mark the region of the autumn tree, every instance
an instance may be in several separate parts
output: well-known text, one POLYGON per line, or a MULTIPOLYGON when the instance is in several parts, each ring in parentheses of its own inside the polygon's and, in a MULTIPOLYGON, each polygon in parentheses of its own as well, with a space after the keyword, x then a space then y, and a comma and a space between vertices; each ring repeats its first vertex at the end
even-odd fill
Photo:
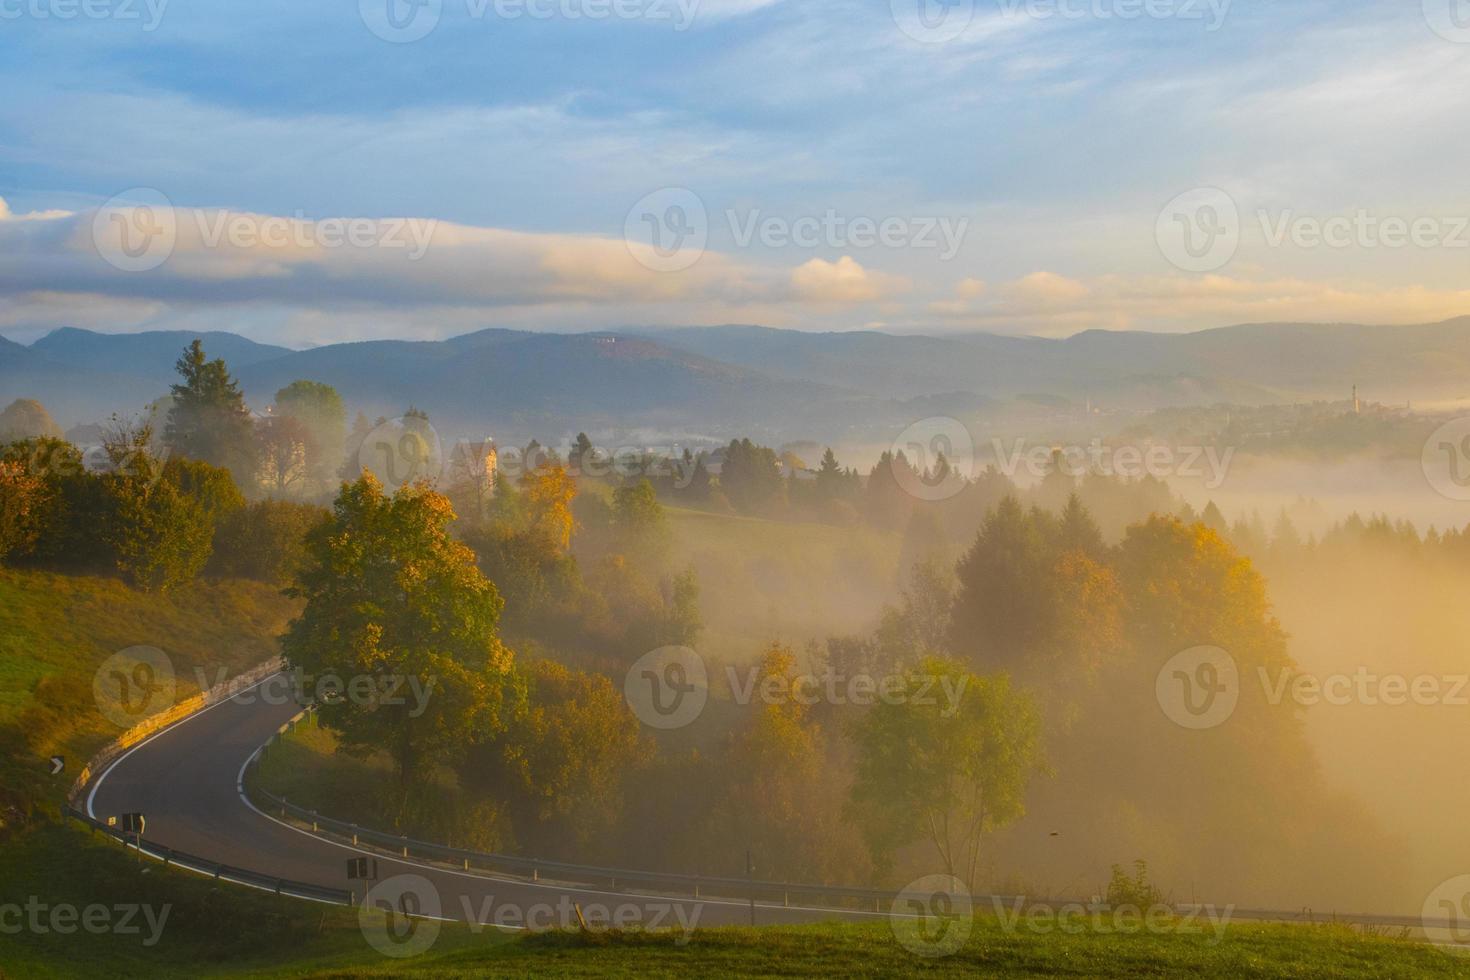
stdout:
POLYGON ((152 430, 150 424, 118 422, 104 447, 112 469, 99 478, 106 506, 101 535, 111 550, 116 567, 133 585, 148 591, 166 591, 193 579, 203 568, 211 553, 214 527, 205 497, 191 495, 180 482, 194 470, 178 464, 171 471, 151 452, 152 430))
POLYGON ((559 553, 564 553, 569 546, 574 524, 571 505, 577 491, 575 482, 564 466, 557 462, 546 462, 524 473, 519 483, 529 529, 549 543, 559 553))
POLYGON ((34 547, 40 535, 46 504, 44 482, 37 476, 31 474, 22 462, 0 458, 0 562, 13 555, 29 553, 34 547))
POLYGON ((619 818, 623 808, 623 786, 626 775, 647 761, 653 750, 621 693, 605 676, 578 671, 551 660, 536 659, 526 669, 527 694, 524 707, 509 717, 504 730, 470 748, 460 768, 461 783, 505 805, 520 845, 554 852, 586 847, 619 818))
POLYGON ((330 517, 307 536, 307 565, 289 594, 304 600, 304 609, 283 636, 283 651, 293 664, 311 674, 370 678, 373 692, 366 700, 347 698, 322 706, 322 722, 338 732, 349 750, 390 752, 404 791, 426 779, 438 763, 452 764, 467 744, 502 730, 512 656, 495 635, 503 600, 476 567, 472 550, 449 535, 453 512, 446 498, 421 484, 404 487, 388 498, 376 478, 367 473, 341 490, 330 517))
POLYGON ((32 439, 61 439, 64 432, 41 403, 32 399, 16 399, 0 413, 0 444, 32 439))
POLYGON ((262 419, 256 428, 258 479, 265 490, 279 496, 303 492, 313 475, 313 460, 317 455, 315 436, 306 424, 294 416, 283 415, 262 419))

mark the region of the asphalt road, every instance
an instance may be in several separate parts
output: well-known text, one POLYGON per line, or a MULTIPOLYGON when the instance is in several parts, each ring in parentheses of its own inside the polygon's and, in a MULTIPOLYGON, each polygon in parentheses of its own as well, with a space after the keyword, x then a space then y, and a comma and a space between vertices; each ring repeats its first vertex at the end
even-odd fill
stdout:
MULTIPOLYGON (((134 811, 145 814, 146 839, 209 860, 272 876, 335 888, 351 888, 345 872, 348 858, 367 854, 377 859, 381 884, 373 891, 374 905, 384 899, 399 907, 403 893, 409 895, 408 908, 427 916, 509 927, 547 928, 576 925, 574 902, 591 925, 603 924, 620 915, 622 924, 670 928, 749 923, 749 904, 740 900, 696 899, 589 889, 454 870, 394 858, 314 835, 264 814, 244 799, 238 785, 245 762, 300 708, 286 693, 284 674, 274 676, 167 729, 123 755, 89 786, 84 808, 97 819, 134 811)), ((881 914, 757 904, 757 924, 886 918, 881 914)))

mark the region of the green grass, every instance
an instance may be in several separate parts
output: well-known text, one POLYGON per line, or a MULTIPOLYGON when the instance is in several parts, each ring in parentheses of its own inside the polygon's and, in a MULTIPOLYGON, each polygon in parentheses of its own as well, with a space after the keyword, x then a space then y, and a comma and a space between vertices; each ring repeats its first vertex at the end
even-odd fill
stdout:
POLYGON ((885 922, 697 930, 687 939, 676 934, 602 931, 522 934, 444 924, 430 950, 409 959, 390 959, 373 949, 363 937, 355 910, 288 899, 143 862, 106 840, 73 828, 47 824, 0 852, 0 903, 24 903, 31 895, 50 906, 132 903, 171 907, 156 945, 146 946, 147 926, 141 935, 37 932, 0 933, 0 978, 260 977, 293 978, 546 976, 573 977, 935 976, 1043 977, 1342 978, 1470 977, 1470 960, 1413 941, 1369 935, 1341 926, 1232 925, 1218 944, 1209 929, 1197 934, 1078 934, 1007 931, 993 915, 978 915, 967 944, 952 956, 925 960, 901 946, 885 922))
POLYGON ((1218 946, 1204 938, 1179 936, 1026 936, 1006 934, 994 920, 980 917, 967 944, 953 956, 926 960, 901 947, 885 924, 837 924, 759 929, 731 928, 697 931, 685 946, 668 934, 547 932, 489 948, 465 948, 371 968, 337 969, 308 975, 337 978, 389 976, 461 977, 516 976, 681 978, 692 977, 862 976, 1135 978, 1139 977, 1244 978, 1369 978, 1470 976, 1470 962, 1431 947, 1398 940, 1362 936, 1342 927, 1244 926, 1232 931, 1218 946))
MULTIPOLYGON (((25 903, 32 895, 49 907, 130 904, 150 905, 158 918, 169 905, 155 944, 143 945, 152 932, 143 918, 139 935, 36 932, 27 927, 17 934, 0 933, 0 978, 143 978, 253 976, 297 976, 304 972, 377 968, 384 958, 364 941, 356 910, 279 897, 257 890, 212 880, 135 857, 100 834, 94 837, 79 828, 46 824, 0 848, 0 903, 25 903)), ((480 948, 508 941, 503 932, 445 927, 433 950, 444 956, 471 946, 480 948)))

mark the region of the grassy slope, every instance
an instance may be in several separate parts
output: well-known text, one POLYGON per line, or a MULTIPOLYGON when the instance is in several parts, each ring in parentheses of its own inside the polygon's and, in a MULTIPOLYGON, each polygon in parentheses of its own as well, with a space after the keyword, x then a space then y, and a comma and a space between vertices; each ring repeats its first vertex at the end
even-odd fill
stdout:
POLYGON ((0 724, 11 722, 32 702, 37 682, 52 675, 72 679, 87 692, 84 703, 69 705, 71 730, 55 732, 56 740, 46 750, 65 752, 69 761, 68 780, 86 756, 120 732, 97 713, 90 696, 93 673, 109 656, 132 645, 160 647, 171 658, 177 675, 179 699, 197 690, 195 667, 203 668, 211 682, 221 667, 233 674, 277 653, 275 638, 296 608, 272 586, 250 581, 199 582, 164 596, 135 591, 114 578, 0 569, 0 724))
POLYGON ((809 640, 871 628, 884 602, 892 602, 897 593, 899 537, 864 527, 846 528, 820 524, 780 522, 676 508, 667 509, 674 539, 671 554, 675 567, 694 566, 701 584, 701 607, 706 627, 700 651, 722 662, 751 662, 765 644, 776 638, 798 646, 809 640))

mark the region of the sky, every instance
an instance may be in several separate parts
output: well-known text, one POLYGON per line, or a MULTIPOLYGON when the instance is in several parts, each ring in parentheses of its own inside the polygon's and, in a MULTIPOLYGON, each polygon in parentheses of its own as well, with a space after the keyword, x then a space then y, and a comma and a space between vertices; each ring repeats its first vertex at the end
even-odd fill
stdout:
POLYGON ((975 331, 1062 336, 1088 329, 1190 330, 1254 321, 1424 322, 1470 313, 1470 133, 1462 108, 1470 83, 1470 1, 1208 0, 274 0, 0 0, 0 334, 25 342, 65 324, 103 331, 221 328, 292 347, 379 337, 435 339, 489 326, 563 330, 741 322, 810 330, 975 331))

